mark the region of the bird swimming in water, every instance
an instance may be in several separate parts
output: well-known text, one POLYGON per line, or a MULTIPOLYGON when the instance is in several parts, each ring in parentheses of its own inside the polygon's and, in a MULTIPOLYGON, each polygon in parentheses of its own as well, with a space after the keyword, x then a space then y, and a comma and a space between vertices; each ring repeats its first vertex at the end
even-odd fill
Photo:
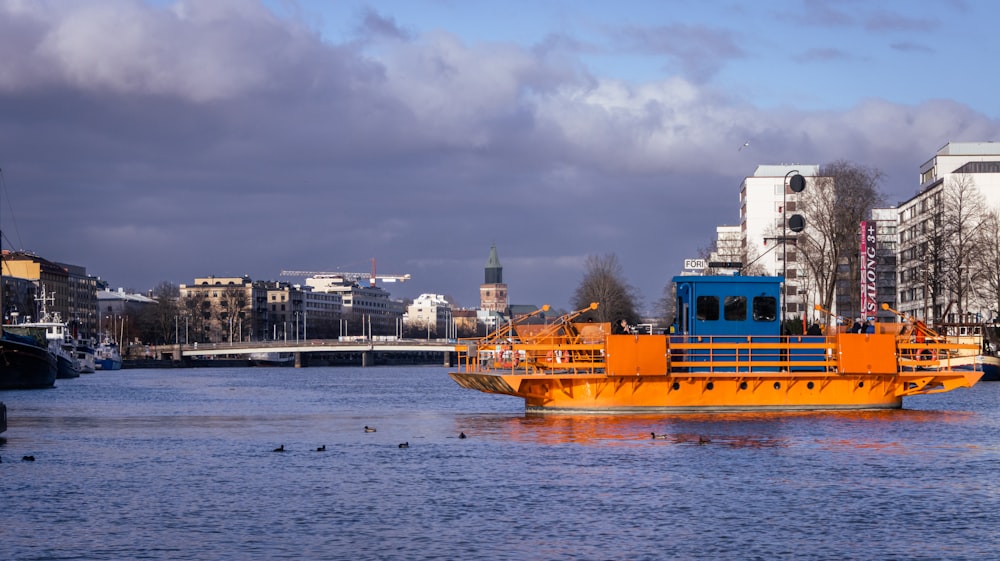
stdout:
POLYGON ((699 440, 697 444, 702 445, 709 443, 711 443, 711 439, 708 438, 704 436, 699 436, 699 440))
POLYGON ((458 438, 463 439, 467 438, 466 434, 464 432, 460 432, 460 434, 458 438))
POLYGON ((657 435, 654 431, 650 433, 652 439, 665 439, 669 438, 668 435, 662 434, 657 435))
POLYGON ((284 446, 283 444, 273 450, 273 452, 283 452, 285 451, 284 446))
POLYGON ((408 442, 404 442, 399 444, 398 447, 402 449, 403 448, 408 448, 409 446, 408 442))
POLYGON ((374 427, 370 427, 366 425, 364 427, 364 432, 368 433, 372 433, 376 432, 376 428, 374 427))
POLYGON ((32 455, 26 455, 22 457, 22 461, 28 461, 32 462, 35 461, 35 457, 32 455))
POLYGON ((317 452, 321 452, 326 451, 326 447, 324 444, 316 449, 317 452))

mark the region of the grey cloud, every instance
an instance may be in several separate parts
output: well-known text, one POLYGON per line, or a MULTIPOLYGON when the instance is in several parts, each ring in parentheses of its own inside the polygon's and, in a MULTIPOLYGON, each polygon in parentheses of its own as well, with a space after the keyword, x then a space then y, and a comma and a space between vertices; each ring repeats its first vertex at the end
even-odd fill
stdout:
POLYGON ((664 26, 633 26, 617 28, 611 31, 614 46, 619 49, 664 57, 682 70, 684 75, 695 81, 702 82, 708 80, 729 60, 745 56, 744 50, 733 40, 733 33, 726 30, 679 24, 664 26))
POLYGON ((408 41, 414 39, 414 33, 398 25, 394 18, 383 15, 372 9, 367 9, 363 11, 362 21, 357 31, 364 37, 374 36, 383 39, 390 39, 408 41))
MULTIPOLYGON (((652 303, 684 259, 706 244, 717 224, 738 223, 738 181, 760 163, 825 163, 842 157, 893 171, 892 192, 911 190, 918 160, 949 140, 998 137, 998 121, 953 103, 936 102, 910 107, 874 100, 844 112, 771 111, 735 104, 699 81, 681 76, 658 82, 631 84, 589 75, 566 45, 540 50, 504 44, 469 45, 442 31, 400 40, 391 33, 371 37, 379 49, 327 44, 299 22, 252 10, 230 17, 232 4, 183 3, 187 13, 159 11, 138 2, 28 5, 28 16, 0 6, 0 29, 20 31, 0 40, 12 55, 0 63, 0 163, 17 218, 19 244, 51 259, 79 264, 116 284, 146 290, 161 281, 190 282, 195 276, 241 274, 274 280, 281 269, 366 269, 372 256, 385 272, 412 273, 413 281, 389 288, 399 297, 428 292, 452 294, 474 305, 490 243, 497 243, 513 302, 566 306, 586 255, 617 252, 630 279, 652 303), (74 40, 88 52, 74 55, 54 47, 40 55, 39 45, 64 32, 72 14, 75 26, 109 34, 129 16, 146 32, 115 42, 74 40), (101 11, 131 6, 113 18, 101 11), (56 13, 55 5, 88 13, 56 13), (754 139, 750 150, 736 150, 748 137, 754 139), (79 78, 96 65, 100 72, 79 78)), ((716 62, 740 53, 730 45, 710 52, 716 62)), ((670 42, 654 47, 672 54, 670 42)))

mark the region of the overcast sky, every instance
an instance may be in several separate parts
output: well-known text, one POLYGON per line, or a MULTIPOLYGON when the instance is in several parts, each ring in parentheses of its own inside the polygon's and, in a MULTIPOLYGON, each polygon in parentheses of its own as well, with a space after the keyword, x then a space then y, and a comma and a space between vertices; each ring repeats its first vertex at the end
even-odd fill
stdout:
POLYGON ((281 270, 368 271, 373 256, 381 273, 412 274, 411 282, 385 286, 399 299, 426 292, 450 295, 461 306, 476 306, 490 247, 495 242, 512 303, 568 307, 588 255, 615 254, 649 309, 686 259, 711 243, 716 225, 739 223, 739 183, 760 164, 823 164, 843 159, 884 171, 883 191, 891 205, 916 193, 919 166, 949 141, 1000 141, 1000 73, 998 69, 1000 4, 991 0, 859 1, 460 1, 48 0, 0 0, 0 153, 3 247, 85 267, 114 286, 146 291, 163 281, 179 284, 210 275, 282 281, 281 270))

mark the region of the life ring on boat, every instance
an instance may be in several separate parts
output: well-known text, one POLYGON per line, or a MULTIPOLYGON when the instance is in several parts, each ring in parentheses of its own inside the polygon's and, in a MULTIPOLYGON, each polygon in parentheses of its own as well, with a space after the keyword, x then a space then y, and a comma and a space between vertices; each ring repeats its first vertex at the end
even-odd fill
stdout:
POLYGON ((519 359, 518 352, 513 350, 512 347, 507 347, 503 354, 504 355, 510 354, 509 359, 503 360, 504 356, 501 356, 501 360, 499 366, 506 369, 508 368, 512 369, 518 367, 519 359))

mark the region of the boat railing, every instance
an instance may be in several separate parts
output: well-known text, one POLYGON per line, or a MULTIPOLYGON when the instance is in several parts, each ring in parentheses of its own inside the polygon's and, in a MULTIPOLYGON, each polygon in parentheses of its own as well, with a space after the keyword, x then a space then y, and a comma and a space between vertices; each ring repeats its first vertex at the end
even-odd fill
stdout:
POLYGON ((572 373, 576 374, 593 373, 603 370, 605 364, 604 341, 587 343, 575 342, 562 336, 548 336, 529 340, 515 339, 487 344, 479 344, 471 343, 459 351, 459 363, 463 370, 474 372, 500 372, 530 374, 572 373))
POLYGON ((676 374, 763 373, 792 372, 810 373, 827 372, 836 372, 838 368, 837 338, 821 336, 671 336, 669 344, 670 358, 670 373, 676 374))
POLYGON ((724 374, 774 374, 810 376, 827 373, 865 372, 889 375, 929 371, 949 371, 958 368, 956 358, 974 353, 978 346, 950 337, 929 337, 919 342, 888 334, 857 334, 839 333, 828 336, 710 336, 673 335, 606 335, 584 342, 575 335, 558 333, 532 337, 513 336, 487 342, 481 340, 471 341, 459 351, 459 368, 469 372, 544 375, 548 374, 669 375, 696 377, 724 374))

